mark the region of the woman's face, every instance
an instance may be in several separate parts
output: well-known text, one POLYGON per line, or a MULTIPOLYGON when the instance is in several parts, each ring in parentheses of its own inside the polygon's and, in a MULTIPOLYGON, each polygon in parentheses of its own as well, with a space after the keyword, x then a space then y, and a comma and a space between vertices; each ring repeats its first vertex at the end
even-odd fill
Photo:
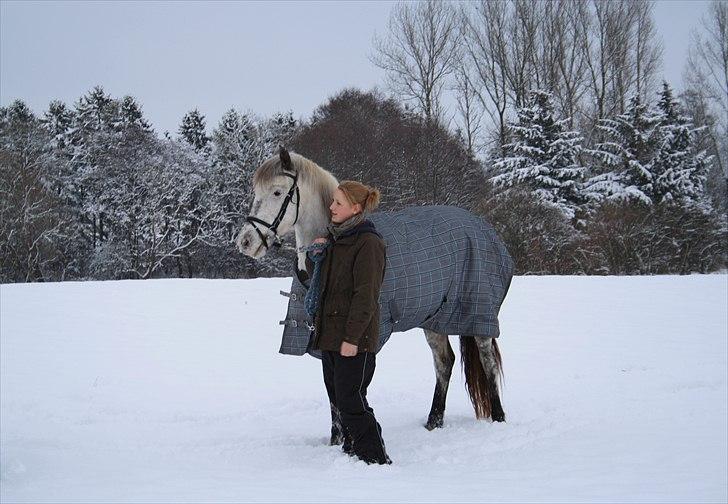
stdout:
POLYGON ((335 223, 339 223, 343 222, 354 215, 361 212, 361 205, 357 203, 352 206, 348 202, 344 194, 338 187, 333 194, 333 201, 329 208, 331 213, 331 220, 335 223))

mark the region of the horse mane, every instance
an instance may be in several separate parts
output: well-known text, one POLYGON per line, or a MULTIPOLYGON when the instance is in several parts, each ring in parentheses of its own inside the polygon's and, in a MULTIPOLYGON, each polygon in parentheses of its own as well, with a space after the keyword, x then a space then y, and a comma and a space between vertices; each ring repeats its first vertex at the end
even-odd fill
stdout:
MULTIPOLYGON (((320 203, 324 208, 328 208, 333 197, 333 193, 338 185, 338 179, 327 170, 321 167, 309 159, 293 151, 289 151, 289 155, 292 163, 298 175, 300 183, 308 185, 311 189, 312 193, 320 196, 320 203)), ((275 178, 279 176, 283 176, 285 172, 282 167, 279 155, 274 155, 267 159, 258 167, 254 173, 252 183, 255 188, 260 184, 265 185, 272 183, 275 178)))

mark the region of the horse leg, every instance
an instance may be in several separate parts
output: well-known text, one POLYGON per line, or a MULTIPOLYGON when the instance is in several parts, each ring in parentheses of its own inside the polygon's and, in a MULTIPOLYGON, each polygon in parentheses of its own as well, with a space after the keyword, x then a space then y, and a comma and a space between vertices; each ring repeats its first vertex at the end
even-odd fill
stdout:
POLYGON ((476 418, 490 418, 494 421, 505 421, 505 416, 499 396, 498 385, 498 377, 502 378, 502 364, 500 352, 494 338, 465 336, 461 336, 461 357, 468 391, 476 413, 476 418))
POLYGON ((344 441, 344 436, 343 429, 341 421, 340 413, 337 407, 332 403, 330 403, 332 422, 331 432, 330 445, 341 445, 344 441))
POLYGON ((501 422, 505 421, 505 416, 499 395, 498 378, 502 376, 502 362, 500 352, 495 338, 485 338, 475 337, 475 341, 478 347, 480 359, 482 366, 486 376, 487 392, 491 408, 491 416, 493 421, 501 422))
POLYGON ((452 370, 455 360, 455 356, 448 340, 448 335, 439 333, 426 329, 424 329, 427 341, 432 351, 436 375, 436 382, 431 409, 425 427, 429 430, 442 427, 447 393, 452 370))

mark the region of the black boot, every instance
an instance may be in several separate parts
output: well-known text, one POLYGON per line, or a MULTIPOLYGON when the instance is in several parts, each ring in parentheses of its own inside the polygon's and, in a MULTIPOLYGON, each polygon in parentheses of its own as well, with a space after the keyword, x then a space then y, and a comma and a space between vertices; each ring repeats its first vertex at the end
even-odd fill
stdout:
POLYGON ((379 441, 381 444, 379 449, 375 448, 376 445, 370 444, 364 452, 356 455, 369 465, 374 464, 387 465, 392 464, 392 460, 388 455, 386 451, 386 447, 381 436, 381 426, 376 422, 376 427, 379 441))
POLYGON ((364 456, 360 455, 359 458, 363 461, 369 465, 373 464, 388 465, 392 464, 391 458, 385 453, 383 459, 380 454, 380 456, 364 456))

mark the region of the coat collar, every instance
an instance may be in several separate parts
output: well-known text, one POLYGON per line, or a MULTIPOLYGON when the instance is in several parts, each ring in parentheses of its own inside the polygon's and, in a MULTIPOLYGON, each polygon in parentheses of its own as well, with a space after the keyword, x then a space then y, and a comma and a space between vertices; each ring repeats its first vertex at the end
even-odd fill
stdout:
POLYGON ((333 240, 333 235, 329 232, 329 239, 335 244, 350 244, 355 242, 359 234, 370 232, 375 234, 381 238, 384 238, 376 229, 372 221, 368 219, 366 219, 359 224, 341 235, 335 240, 333 240))

